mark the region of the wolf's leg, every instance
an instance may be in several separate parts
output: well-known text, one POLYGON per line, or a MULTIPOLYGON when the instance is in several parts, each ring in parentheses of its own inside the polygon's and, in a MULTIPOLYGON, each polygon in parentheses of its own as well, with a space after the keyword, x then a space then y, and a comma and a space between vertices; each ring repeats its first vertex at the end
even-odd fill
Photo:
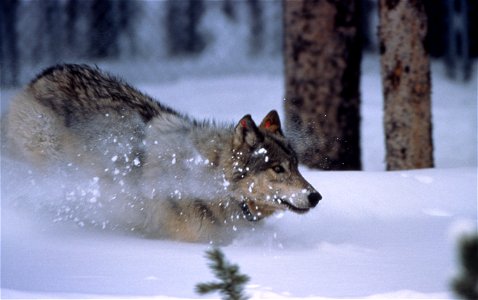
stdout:
POLYGON ((205 203, 197 200, 189 201, 183 200, 173 200, 159 201, 154 204, 149 214, 146 227, 147 234, 154 237, 167 238, 190 242, 212 242, 222 240, 219 221, 216 220, 212 212, 205 203))

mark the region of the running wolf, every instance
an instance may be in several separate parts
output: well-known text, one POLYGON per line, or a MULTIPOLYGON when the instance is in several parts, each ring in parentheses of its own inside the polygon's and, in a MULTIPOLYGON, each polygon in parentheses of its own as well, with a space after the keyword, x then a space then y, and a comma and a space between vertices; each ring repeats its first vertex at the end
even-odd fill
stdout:
POLYGON ((66 64, 52 67, 42 72, 13 100, 7 118, 7 139, 16 154, 38 166, 73 166, 93 172, 96 180, 119 188, 110 189, 111 193, 122 193, 128 185, 130 191, 122 196, 131 198, 144 216, 138 228, 147 235, 194 242, 221 241, 242 226, 251 226, 277 211, 288 210, 297 213, 304 213, 316 206, 322 197, 299 173, 297 156, 283 134, 278 114, 273 109, 258 126, 248 114, 235 125, 222 125, 209 121, 197 121, 161 104, 122 81, 95 68, 85 65, 66 64))

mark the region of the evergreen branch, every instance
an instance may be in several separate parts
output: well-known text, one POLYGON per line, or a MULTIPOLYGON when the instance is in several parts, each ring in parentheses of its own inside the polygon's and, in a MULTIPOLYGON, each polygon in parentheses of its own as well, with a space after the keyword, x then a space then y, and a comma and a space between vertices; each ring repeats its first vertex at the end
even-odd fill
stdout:
POLYGON ((224 255, 220 249, 213 249, 206 252, 206 257, 211 261, 208 265, 213 272, 216 278, 220 280, 219 282, 213 282, 197 284, 195 289, 197 293, 202 295, 214 292, 219 292, 225 300, 243 300, 248 298, 243 294, 244 286, 250 279, 248 276, 239 272, 239 267, 226 261, 224 255))
POLYGON ((461 241, 460 254, 461 270, 461 274, 452 281, 452 286, 456 294, 464 299, 478 299, 478 234, 473 236, 466 237, 461 241))

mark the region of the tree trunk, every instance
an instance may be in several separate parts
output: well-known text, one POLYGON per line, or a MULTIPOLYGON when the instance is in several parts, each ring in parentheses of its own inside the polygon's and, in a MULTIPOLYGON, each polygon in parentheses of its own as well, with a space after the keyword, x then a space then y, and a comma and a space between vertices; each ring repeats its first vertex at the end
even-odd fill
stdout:
POLYGON ((206 42, 203 36, 199 30, 199 25, 205 9, 204 1, 200 0, 190 0, 184 1, 170 0, 166 2, 166 15, 165 24, 167 35, 167 42, 169 49, 169 54, 173 56, 178 55, 185 55, 198 54, 205 48, 206 42))
POLYGON ((117 57, 119 52, 118 45, 118 30, 115 15, 115 4, 113 0, 93 0, 91 4, 90 27, 90 32, 91 36, 90 38, 89 53, 91 57, 97 59, 112 58, 117 57))
POLYGON ((361 49, 358 26, 360 1, 292 0, 284 0, 285 66, 285 98, 286 128, 302 163, 310 167, 331 170, 356 170, 361 169, 359 137, 360 133, 359 92, 361 49))
POLYGON ((62 51, 63 47, 58 46, 63 44, 63 38, 62 34, 63 26, 61 26, 62 8, 60 1, 45 1, 44 5, 45 15, 45 26, 47 43, 46 54, 47 58, 50 63, 56 63, 61 60, 61 59, 64 54, 62 51))
POLYGON ((19 70, 19 55, 17 41, 17 32, 16 30, 17 14, 19 3, 17 0, 0 0, 0 26, 0 85, 3 87, 17 86, 19 80, 18 76, 19 70))
POLYGON ((381 61, 381 70, 384 98, 384 118, 386 138, 386 153, 387 170, 392 170, 433 167, 433 156, 430 91, 431 87, 429 57, 424 45, 427 28, 426 16, 422 1, 386 0, 380 0, 380 26, 379 30, 381 61))
POLYGON ((264 4, 258 0, 248 0, 248 6, 250 14, 250 54, 254 55, 258 55, 263 48, 264 32, 264 12, 263 14, 264 8, 264 4))

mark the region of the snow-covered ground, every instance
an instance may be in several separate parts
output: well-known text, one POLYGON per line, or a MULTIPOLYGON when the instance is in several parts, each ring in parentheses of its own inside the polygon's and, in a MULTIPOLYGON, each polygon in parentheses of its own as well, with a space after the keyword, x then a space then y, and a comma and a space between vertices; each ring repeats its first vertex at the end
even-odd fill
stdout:
MULTIPOLYGON (((255 298, 363 298, 453 298, 449 282, 458 269, 455 256, 457 241, 463 232, 477 232, 477 80, 467 84, 446 81, 437 71, 433 77, 433 110, 436 169, 384 172, 384 151, 380 79, 376 59, 368 57, 364 64, 362 82, 362 137, 364 172, 325 172, 303 169, 304 176, 320 191, 324 198, 315 209, 305 215, 295 215, 288 212, 269 218, 262 227, 252 232, 243 232, 232 244, 222 248, 229 260, 240 265, 242 271, 252 277, 246 292, 255 298)), ((2 298, 199 298, 194 292, 195 284, 213 279, 203 253, 210 245, 145 239, 129 232, 93 229, 78 226, 78 222, 55 222, 50 215, 29 207, 34 201, 43 202, 56 187, 54 183, 37 188, 13 175, 24 166, 10 166, 2 156, 1 286, 2 298)), ((258 121, 271 109, 282 110, 283 85, 281 74, 237 74, 228 76, 202 78, 195 76, 156 84, 138 84, 139 88, 174 108, 200 118, 212 118, 223 121, 237 120, 249 112, 258 121)), ((2 111, 8 110, 8 99, 13 91, 2 91, 2 111)))

